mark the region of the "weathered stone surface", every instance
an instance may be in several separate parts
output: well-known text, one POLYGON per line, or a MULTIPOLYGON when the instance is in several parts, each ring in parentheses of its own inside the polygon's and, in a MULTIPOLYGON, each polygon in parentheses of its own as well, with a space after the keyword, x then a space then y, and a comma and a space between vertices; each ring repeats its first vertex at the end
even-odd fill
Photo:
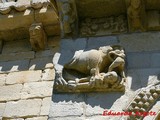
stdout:
POLYGON ((41 70, 36 70, 38 71, 29 71, 15 72, 9 73, 6 80, 6 84, 11 84, 22 83, 33 82, 40 81, 41 80, 41 76, 42 72, 41 70))
POLYGON ((53 82, 35 82, 31 83, 26 83, 24 84, 24 88, 23 88, 21 97, 22 99, 33 98, 37 98, 42 97, 40 98, 51 96, 52 94, 53 82))
POLYGON ((151 58, 152 55, 149 53, 129 53, 125 56, 127 56, 127 60, 128 64, 127 65, 128 69, 137 68, 147 68, 151 67, 152 63, 153 65, 151 58))
MULTIPOLYGON (((90 93, 92 94, 87 94, 87 98, 86 101, 87 101, 86 105, 87 103, 86 108, 86 116, 101 115, 102 115, 103 111, 106 109, 111 109, 112 106, 113 108, 113 103, 117 101, 117 99, 118 99, 124 94, 122 93, 118 93, 114 92, 112 93, 102 93, 98 94, 90 93)), ((119 109, 122 109, 120 106, 119 109)))
POLYGON ((32 59, 30 63, 29 68, 31 70, 43 69, 48 68, 53 68, 53 64, 52 61, 53 57, 49 56, 51 57, 40 58, 32 59))
POLYGON ((19 118, 11 119, 7 118, 7 120, 25 120, 23 118, 19 118))
POLYGON ((1 39, 0 41, 0 54, 2 51, 3 45, 3 41, 1 39))
POLYGON ((45 118, 45 116, 43 117, 36 117, 24 119, 27 120, 48 120, 48 119, 47 115, 45 118))
POLYGON ((104 46, 118 44, 118 42, 117 37, 109 36, 107 37, 90 37, 88 41, 87 48, 88 49, 98 48, 102 46, 104 46))
POLYGON ((4 44, 2 52, 4 54, 16 52, 22 52, 31 51, 31 47, 29 41, 30 40, 25 39, 24 40, 20 40, 5 42, 4 44))
POLYGON ((75 94, 54 94, 53 97, 54 97, 52 102, 51 104, 49 118, 54 118, 66 116, 81 116, 83 113, 84 95, 82 94, 78 94, 79 93, 75 94))
POLYGON ((151 67, 158 68, 160 67, 160 62, 159 64, 160 58, 160 53, 153 53, 151 57, 151 63, 152 61, 151 66, 151 67))
POLYGON ((36 52, 36 53, 35 57, 38 58, 44 57, 53 56, 55 54, 54 49, 49 49, 51 50, 40 51, 36 52))
POLYGON ((3 86, 5 83, 6 78, 7 74, 0 74, 0 86, 3 86))
POLYGON ((0 73, 12 71, 19 71, 22 70, 20 71, 24 70, 28 70, 29 66, 28 68, 29 64, 29 60, 19 60, 17 61, 12 61, 4 62, 0 62, 0 73))
MULTIPOLYGON (((84 117, 80 117, 72 116, 70 117, 64 117, 52 118, 47 119, 49 120, 89 120, 84 117)), ((99 119, 98 118, 98 120, 99 120, 99 119)))
POLYGON ((56 9, 50 8, 50 6, 47 7, 49 8, 45 7, 44 7, 40 10, 35 10, 35 18, 37 22, 43 22, 44 25, 54 25, 59 24, 58 15, 55 10, 56 9), (45 18, 47 19, 44 19, 45 18))
POLYGON ((33 99, 31 100, 22 100, 15 102, 8 102, 6 105, 5 111, 4 112, 3 117, 27 117, 38 116, 40 112, 40 108, 42 103, 42 100, 38 99, 33 99))
POLYGON ((58 117, 71 116, 81 116, 83 113, 83 104, 81 103, 63 103, 65 104, 61 103, 51 103, 51 107, 52 109, 50 111, 50 117, 56 117, 54 118, 58 117))
POLYGON ((23 86, 20 84, 16 84, 16 85, 2 86, 0 88, 0 92, 1 90, 0 95, 0 101, 5 101, 16 100, 20 99, 21 95, 20 93, 22 89, 23 86))
POLYGON ((126 52, 138 52, 149 51, 153 51, 160 50, 160 42, 159 40, 160 36, 159 32, 152 33, 146 32, 148 33, 137 33, 125 35, 121 35, 119 36, 120 44, 125 48, 126 52))
POLYGON ((5 103, 0 103, 0 116, 1 118, 4 112, 6 103, 5 105, 5 103))
POLYGON ((140 88, 145 87, 148 85, 156 83, 158 80, 158 78, 157 78, 160 72, 160 69, 159 68, 151 69, 153 68, 150 68, 146 69, 132 69, 128 70, 128 74, 127 74, 130 79, 127 79, 132 82, 131 87, 131 89, 136 90, 140 88))
POLYGON ((55 79, 55 70, 53 69, 45 69, 42 74, 42 80, 47 81, 53 80, 52 81, 55 79))
POLYGON ((0 57, 0 61, 9 61, 20 60, 29 59, 33 59, 34 57, 34 55, 35 53, 31 51, 32 52, 25 52, 15 53, 5 54, 1 54, 0 57))
POLYGON ((44 98, 42 102, 41 110, 40 115, 49 115, 49 113, 51 102, 51 97, 46 97, 48 98, 44 98))
POLYGON ((59 37, 61 36, 58 36, 54 37, 49 37, 48 40, 48 46, 51 47, 55 47, 59 46, 61 38, 59 37))
POLYGON ((76 51, 77 50, 82 50, 86 48, 87 41, 86 40, 88 39, 84 38, 80 38, 75 40, 69 39, 62 39, 61 42, 61 48, 64 50, 76 51))

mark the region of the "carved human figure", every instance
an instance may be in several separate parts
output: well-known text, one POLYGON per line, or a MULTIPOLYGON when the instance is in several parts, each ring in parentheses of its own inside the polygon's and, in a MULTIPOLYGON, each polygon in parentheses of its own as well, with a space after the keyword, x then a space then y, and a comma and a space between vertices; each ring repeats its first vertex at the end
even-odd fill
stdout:
POLYGON ((143 1, 144 0, 130 0, 130 5, 127 11, 128 17, 128 21, 130 30, 133 31, 139 30, 144 31, 145 31, 146 27, 145 29, 146 26, 144 25, 146 24, 145 19, 146 14, 145 11, 145 7, 143 1))
POLYGON ((62 5, 62 17, 63 27, 65 34, 72 33, 73 31, 74 24, 76 17, 75 11, 74 10, 72 4, 68 2, 64 2, 62 5))
POLYGON ((37 51, 40 50, 44 50, 46 46, 46 44, 47 38, 44 30, 42 26, 42 23, 33 23, 29 29, 30 38, 30 42, 33 49, 33 50, 37 51))

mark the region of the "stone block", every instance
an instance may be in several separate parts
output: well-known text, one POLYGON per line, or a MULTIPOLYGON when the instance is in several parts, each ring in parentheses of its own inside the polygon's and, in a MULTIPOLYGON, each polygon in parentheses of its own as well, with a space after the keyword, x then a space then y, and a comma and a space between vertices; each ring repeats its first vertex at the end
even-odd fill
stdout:
MULTIPOLYGON (((49 120, 88 120, 84 117, 81 117, 72 116, 68 117, 62 117, 52 118, 47 119, 49 120)), ((98 118, 97 120, 99 120, 98 118)))
POLYGON ((87 39, 85 38, 80 38, 75 40, 71 39, 62 39, 61 42, 60 46, 61 44, 61 49, 65 51, 66 50, 74 51, 74 52, 78 50, 82 50, 86 48, 87 43, 87 39))
POLYGON ((3 61, 9 61, 20 60, 29 59, 33 59, 34 58, 34 54, 36 54, 32 51, 28 52, 24 52, 16 53, 5 54, 1 54, 0 57, 0 62, 3 61))
POLYGON ((6 103, 0 103, 0 117, 2 117, 4 112, 6 103))
POLYGON ((20 60, 16 61, 12 61, 4 62, 0 62, 0 73, 7 72, 17 71, 28 70, 29 66, 28 68, 29 64, 29 60, 20 60))
POLYGON ((14 84, 21 83, 34 82, 42 80, 41 79, 42 71, 40 70, 36 70, 38 71, 27 71, 15 72, 9 73, 6 80, 6 84, 14 84))
POLYGON ((32 70, 36 70, 49 68, 53 68, 53 64, 52 61, 53 57, 50 56, 50 57, 39 58, 33 59, 30 61, 29 69, 32 70))
POLYGON ((132 90, 136 90, 140 88, 145 87, 149 85, 153 84, 159 81, 158 78, 159 72, 160 74, 160 69, 158 68, 150 68, 146 69, 129 69, 127 75, 128 77, 129 75, 131 82, 132 80, 131 88, 132 90))
POLYGON ((40 51, 36 52, 35 58, 36 57, 37 58, 48 57, 53 56, 55 52, 54 53, 54 49, 49 49, 51 50, 40 51))
POLYGON ((42 80, 45 81, 53 81, 55 78, 55 70, 53 69, 45 69, 42 74, 42 80))
POLYGON ((25 83, 23 89, 21 93, 22 95, 21 94, 21 99, 34 98, 39 98, 50 97, 52 94, 53 82, 35 82, 31 83, 25 83))
POLYGON ((20 93, 23 87, 24 86, 20 84, 16 84, 16 85, 2 86, 0 88, 0 92, 1 90, 0 95, 0 101, 6 101, 15 100, 19 100, 21 96, 21 94, 20 93))
MULTIPOLYGON (((97 94, 93 93, 87 94, 86 99, 87 103, 86 101, 86 116, 102 115, 103 111, 106 109, 110 109, 112 108, 114 103, 122 96, 123 96, 123 93, 119 93, 113 92, 111 93, 103 93, 97 94)), ((122 109, 123 104, 121 102, 121 104, 118 109, 122 109)))
POLYGON ((151 51, 155 51, 160 50, 160 40, 159 42, 160 37, 160 33, 158 32, 153 33, 149 32, 145 33, 137 33, 122 35, 119 36, 120 44, 125 48, 126 52, 136 52, 151 51))
POLYGON ((17 118, 13 119, 8 118, 7 120, 26 120, 22 118, 17 118))
POLYGON ((53 101, 51 103, 49 118, 54 118, 56 119, 58 117, 76 116, 81 116, 83 114, 84 106, 83 107, 84 103, 84 95, 82 94, 78 94, 79 93, 75 94, 54 94, 53 99, 53 101))
POLYGON ((88 41, 87 48, 88 49, 98 48, 102 46, 113 45, 118 44, 118 42, 117 37, 111 36, 107 36, 109 37, 90 37, 88 41))
POLYGON ((52 118, 53 117, 57 118, 58 117, 76 116, 82 116, 83 114, 83 104, 81 103, 74 103, 70 104, 66 102, 67 103, 61 104, 63 103, 52 103, 54 102, 51 103, 50 116, 48 116, 52 118))
POLYGON ((6 85, 5 84, 7 74, 0 74, 0 86, 6 85))
POLYGON ((127 56, 127 65, 126 65, 128 69, 135 68, 147 68, 151 67, 152 62, 151 59, 151 54, 149 53, 129 53, 125 56, 127 56))
POLYGON ((160 53, 153 53, 151 57, 151 61, 152 61, 151 67, 155 68, 159 68, 160 66, 160 61, 159 63, 160 59, 160 53))
POLYGON ((42 117, 38 117, 28 118, 24 120, 48 120, 48 116, 44 116, 42 117))
POLYGON ((25 39, 24 40, 20 40, 12 41, 5 42, 3 47, 2 54, 5 54, 17 52, 27 52, 32 50, 30 44, 29 40, 25 39))
POLYGON ((42 102, 41 110, 40 115, 49 115, 49 113, 51 102, 51 97, 46 97, 48 98, 44 98, 42 102))
POLYGON ((42 100, 38 99, 33 99, 31 100, 22 100, 14 102, 12 101, 13 102, 8 102, 6 103, 6 107, 4 112, 3 117, 27 117, 38 116, 40 112, 40 108, 42 103, 42 100))

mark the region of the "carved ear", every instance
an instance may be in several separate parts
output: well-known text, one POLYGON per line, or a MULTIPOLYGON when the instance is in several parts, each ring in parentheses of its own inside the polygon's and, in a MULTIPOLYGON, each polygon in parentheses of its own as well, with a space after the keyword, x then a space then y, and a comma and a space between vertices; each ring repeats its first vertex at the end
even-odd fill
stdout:
POLYGON ((112 46, 113 50, 117 50, 116 49, 120 50, 124 50, 124 48, 122 46, 118 45, 112 45, 111 48, 112 46))
POLYGON ((110 46, 102 46, 104 47, 100 47, 99 50, 100 50, 104 53, 107 54, 114 49, 110 46))

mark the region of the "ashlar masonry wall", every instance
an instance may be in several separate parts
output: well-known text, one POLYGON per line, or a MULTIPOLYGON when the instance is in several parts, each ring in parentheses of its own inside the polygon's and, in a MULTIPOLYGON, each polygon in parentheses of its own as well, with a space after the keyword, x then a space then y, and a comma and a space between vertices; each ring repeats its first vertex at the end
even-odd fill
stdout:
POLYGON ((7 41, 3 43, 3 45, 1 49, 2 50, 0 56, 0 120, 47 120, 48 118, 49 111, 52 93, 53 88, 53 84, 55 76, 54 67, 52 61, 53 56, 56 51, 57 51, 59 47, 58 45, 59 37, 52 37, 48 39, 48 47, 43 51, 38 52, 32 51, 30 44, 28 39, 11 41, 7 41))

